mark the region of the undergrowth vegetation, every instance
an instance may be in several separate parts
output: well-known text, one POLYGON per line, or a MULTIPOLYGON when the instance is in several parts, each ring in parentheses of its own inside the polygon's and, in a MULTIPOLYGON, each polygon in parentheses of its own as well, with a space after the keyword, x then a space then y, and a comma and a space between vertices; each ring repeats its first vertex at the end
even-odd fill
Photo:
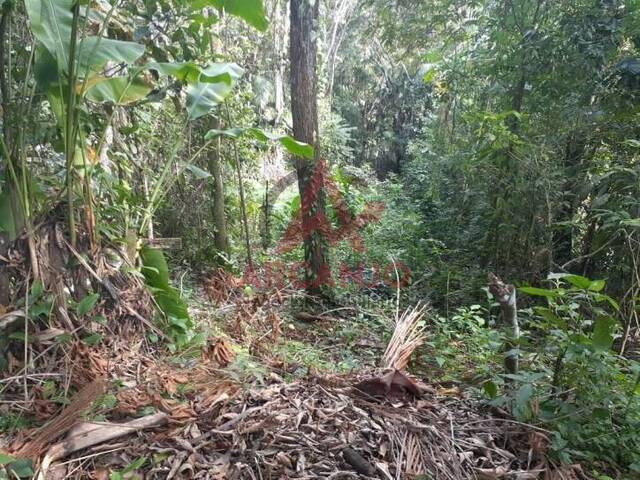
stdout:
MULTIPOLYGON (((198 417, 192 405, 218 404, 276 383, 343 378, 378 368, 402 312, 417 305, 429 305, 415 327, 422 336, 407 369, 443 396, 470 399, 479 409, 514 425, 527 425, 545 438, 540 449, 531 448, 528 469, 535 453, 545 457, 546 466, 581 464, 594 479, 640 479, 640 4, 637 0, 435 0, 427 2, 371 0, 207 0, 192 2, 173 0, 0 0, 0 435, 22 441, 25 430, 45 424, 98 376, 107 385, 84 415, 100 422, 173 410, 179 421, 198 417), (218 395, 209 381, 213 366, 226 382, 218 395)), ((31 477, 34 463, 0 453, 0 478, 31 477)), ((168 459, 143 456, 109 472, 112 479, 127 478, 168 459)))

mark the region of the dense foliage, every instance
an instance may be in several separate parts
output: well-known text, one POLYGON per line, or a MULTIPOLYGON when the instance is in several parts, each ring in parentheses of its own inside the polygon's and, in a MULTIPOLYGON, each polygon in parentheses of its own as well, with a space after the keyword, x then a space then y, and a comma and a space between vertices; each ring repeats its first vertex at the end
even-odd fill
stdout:
POLYGON ((172 353, 202 344, 206 335, 190 315, 177 281, 197 278, 220 267, 247 281, 240 287, 249 295, 283 281, 300 287, 299 279, 313 274, 304 260, 309 250, 290 242, 308 237, 291 228, 307 213, 296 182, 314 181, 313 170, 323 159, 322 190, 314 207, 326 213, 328 232, 337 232, 325 246, 333 282, 323 293, 330 302, 358 307, 373 301, 392 307, 399 276, 402 303, 428 300, 437 311, 427 325, 432 336, 414 369, 433 368, 442 381, 462 380, 490 405, 551 431, 554 458, 560 463, 586 462, 592 470, 623 478, 640 474, 640 305, 640 3, 636 0, 431 0, 320 0, 317 22, 309 23, 318 52, 314 89, 320 137, 299 138, 291 110, 288 1, 280 0, 135 0, 0 0, 0 85, 2 116, 0 155, 0 315, 34 289, 49 302, 32 319, 43 322, 62 295, 87 316, 102 287, 80 266, 85 259, 98 265, 113 253, 124 260, 120 270, 144 281, 158 311, 156 321, 172 353), (517 286, 522 333, 514 341, 486 287, 489 271, 517 286), (14 243, 22 243, 31 268, 26 279, 16 275, 6 254, 14 243), (78 254, 70 259, 42 259, 43 238, 65 243, 78 254), (505 344, 518 349, 522 359, 518 374, 497 374, 505 344), (162 239, 180 239, 179 248, 154 249, 162 239), (55 269, 70 270, 65 293, 55 269))

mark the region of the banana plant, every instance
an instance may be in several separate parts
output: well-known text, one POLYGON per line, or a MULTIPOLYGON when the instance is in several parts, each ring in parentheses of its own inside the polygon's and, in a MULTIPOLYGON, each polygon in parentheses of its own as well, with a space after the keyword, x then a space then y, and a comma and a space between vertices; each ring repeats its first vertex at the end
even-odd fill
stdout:
MULTIPOLYGON (((185 84, 187 94, 185 123, 203 116, 218 105, 231 91, 234 83, 242 74, 242 69, 233 63, 213 63, 203 67, 191 62, 175 63, 141 62, 145 54, 145 47, 138 43, 106 38, 106 29, 120 2, 113 3, 102 22, 95 25, 90 13, 91 5, 74 0, 24 0, 31 30, 36 41, 34 73, 39 89, 46 95, 62 134, 66 164, 66 184, 69 228, 72 246, 76 244, 76 198, 82 193, 86 225, 90 241, 94 242, 95 222, 94 203, 91 185, 92 164, 88 156, 87 142, 80 124, 81 113, 93 104, 130 105, 145 99, 154 88, 149 71, 172 77, 185 84), (98 35, 86 35, 87 31, 95 31, 97 27, 98 35)), ((166 190, 166 182, 178 150, 179 144, 165 163, 159 180, 155 185, 148 216, 152 214, 161 192, 166 190)), ((95 151, 100 151, 105 137, 103 131, 95 151)), ((211 5, 223 9, 225 5, 211 5)), ((111 124, 110 117, 105 125, 111 124)))
MULTIPOLYGON (((101 152, 106 136, 106 131, 117 108, 111 108, 104 124, 104 130, 91 139, 86 137, 87 128, 82 123, 89 113, 106 110, 94 108, 103 104, 130 108, 151 99, 150 93, 156 88, 160 78, 170 77, 180 83, 186 94, 184 125, 209 113, 228 96, 244 71, 235 63, 212 63, 201 65, 191 62, 158 62, 149 55, 143 44, 108 37, 109 27, 127 4, 121 0, 99 3, 82 0, 23 0, 33 44, 23 91, 29 94, 29 104, 36 98, 46 97, 60 133, 65 162, 65 182, 59 195, 66 194, 69 233, 72 247, 77 245, 76 220, 82 217, 91 245, 96 243, 96 218, 94 194, 92 151, 101 152)), ((190 338, 191 323, 178 295, 169 285, 166 275, 161 285, 154 283, 152 278, 147 278, 147 283, 165 317, 173 324, 184 327, 178 343, 190 338)), ((205 0, 198 3, 200 9, 208 8, 240 17, 261 31, 268 27, 261 0, 205 0)), ((177 176, 172 174, 183 138, 179 138, 164 162, 159 176, 152 188, 152 194, 139 231, 142 235, 150 223, 154 211, 177 176)), ((156 268, 163 253, 147 252, 142 255, 145 276, 156 268)), ((23 187, 29 172, 25 171, 22 179, 19 172, 14 172, 7 181, 18 189, 23 187)), ((187 168, 192 161, 213 139, 207 139, 204 146, 192 158, 177 165, 178 170, 187 168)), ((3 141, 1 155, 9 158, 3 141)))
POLYGON ((86 140, 80 127, 80 112, 85 106, 84 101, 108 101, 117 105, 143 98, 151 90, 150 86, 141 85, 140 80, 133 76, 122 76, 108 75, 113 65, 132 65, 144 54, 144 46, 135 43, 105 38, 104 34, 109 20, 119 2, 114 3, 105 20, 98 28, 98 36, 85 35, 90 26, 90 5, 81 6, 80 2, 75 0, 25 0, 25 7, 29 21, 29 25, 36 42, 34 72, 38 87, 46 95, 62 134, 65 158, 65 170, 69 231, 72 246, 77 244, 75 205, 77 193, 82 192, 87 231, 91 242, 95 241, 95 215, 93 211, 93 194, 90 181, 90 163, 87 157, 86 140))

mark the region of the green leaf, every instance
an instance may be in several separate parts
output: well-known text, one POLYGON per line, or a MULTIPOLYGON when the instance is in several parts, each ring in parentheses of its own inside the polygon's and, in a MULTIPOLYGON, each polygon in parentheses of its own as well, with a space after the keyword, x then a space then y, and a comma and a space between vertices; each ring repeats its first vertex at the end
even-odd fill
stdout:
POLYGON ((515 396, 515 400, 518 405, 526 405, 529 401, 533 394, 533 388, 531 384, 523 384, 517 391, 515 396))
POLYGON ((98 408, 107 409, 107 410, 111 409, 117 405, 118 401, 116 396, 112 394, 105 394, 96 401, 96 405, 98 408))
POLYGON ((78 47, 78 71, 81 76, 85 76, 85 72, 100 71, 105 65, 108 62, 132 64, 144 54, 145 48, 143 45, 137 43, 100 37, 87 37, 82 40, 78 47))
POLYGON ((155 70, 164 75, 171 76, 187 84, 194 84, 198 82, 205 83, 217 83, 222 82, 230 85, 242 76, 244 70, 235 63, 212 63, 203 68, 192 62, 152 62, 147 65, 147 68, 155 70))
POLYGON ((189 326, 184 318, 177 318, 173 316, 169 316, 168 319, 169 323, 172 327, 176 327, 184 333, 188 331, 189 326))
POLYGON ((104 78, 86 91, 85 96, 88 100, 97 103, 112 103, 116 105, 125 105, 145 98, 151 92, 151 87, 140 78, 118 77, 104 78))
POLYGON ((562 318, 558 316, 547 308, 538 307, 533 307, 537 314, 538 314, 550 323, 554 327, 562 330, 566 330, 567 326, 566 321, 562 318))
POLYGON ((29 310, 29 314, 30 318, 34 319, 42 315, 48 317, 52 310, 53 304, 52 300, 46 298, 42 301, 38 302, 31 306, 29 310))
POLYGON ((267 29, 268 23, 265 14, 262 0, 208 0, 206 3, 217 8, 219 10, 223 10, 227 13, 241 18, 258 30, 263 31, 267 29))
POLYGON ((146 457, 139 457, 128 465, 123 471, 122 473, 128 473, 133 471, 141 467, 145 464, 147 460, 146 457))
POLYGON ((625 226, 636 227, 640 227, 640 218, 636 218, 634 219, 630 219, 621 221, 620 223, 625 226))
POLYGON ((312 146, 296 140, 290 136, 286 135, 280 135, 267 132, 259 128, 234 128, 226 130, 220 130, 214 129, 209 131, 205 136, 205 140, 210 140, 219 136, 224 136, 236 139, 243 135, 247 135, 251 136, 257 140, 262 142, 266 142, 270 140, 279 142, 288 152, 295 156, 310 158, 314 158, 314 150, 312 146))
POLYGON ((155 70, 161 74, 173 77, 185 83, 194 83, 198 81, 202 72, 201 68, 196 64, 192 62, 154 62, 147 65, 148 68, 155 70))
POLYGON ((10 334, 8 336, 9 339, 18 340, 22 342, 25 342, 26 338, 25 333, 22 331, 16 331, 18 332, 13 332, 10 334))
POLYGON ((613 332, 618 322, 613 318, 609 316, 603 316, 597 318, 594 325, 594 330, 592 340, 594 348, 601 351, 609 350, 611 348, 613 341, 613 332))
POLYGON ((180 326, 186 329, 192 328, 186 304, 182 299, 179 294, 169 283, 169 276, 168 267, 164 255, 161 250, 144 247, 140 254, 144 268, 142 270, 146 283, 150 288, 158 306, 170 322, 174 319, 182 319, 180 326))
POLYGON ((88 345, 95 345, 101 342, 103 337, 102 334, 96 333, 90 335, 83 338, 82 341, 88 345))
POLYGON ((483 389, 487 396, 492 399, 496 398, 498 394, 498 388, 495 382, 491 381, 488 381, 483 384, 483 389))
POLYGON ((7 233, 10 241, 14 240, 17 236, 17 225, 18 223, 14 217, 14 204, 17 204, 17 199, 15 194, 11 193, 9 189, 0 189, 0 230, 7 233))
POLYGON ((141 248, 140 257, 145 268, 142 272, 148 285, 163 290, 167 289, 169 286, 169 274, 168 267, 162 250, 146 247, 141 248))
POLYGON ((42 91, 46 92, 56 86, 60 83, 60 78, 58 71, 57 61, 51 53, 41 45, 37 45, 35 53, 34 71, 34 75, 37 84, 42 91))
POLYGON ((591 280, 583 276, 577 275, 565 275, 563 278, 574 286, 581 289, 588 290, 592 282, 591 280))
POLYGON ((245 133, 247 129, 241 128, 234 128, 230 129, 224 130, 215 129, 209 130, 205 135, 205 140, 211 140, 220 136, 223 136, 235 139, 238 138, 245 133))
POLYGON ((20 459, 7 465, 7 469, 14 475, 20 478, 32 478, 34 474, 32 467, 32 461, 29 459, 20 459))
POLYGON ((314 150, 312 146, 302 142, 296 140, 289 136, 284 136, 279 139, 281 144, 287 151, 293 155, 310 159, 314 157, 314 150))
POLYGON ((211 177, 212 175, 208 172, 192 164, 184 164, 184 168, 189 171, 198 179, 206 179, 211 177))
POLYGON ((206 83, 214 83, 223 82, 231 85, 243 75, 244 71, 241 67, 234 63, 211 63, 203 69, 198 81, 206 83))
POLYGON ((16 461, 16 458, 12 457, 1 452, 0 453, 0 465, 5 465, 13 462, 16 461))
POLYGON ((56 61, 58 71, 62 72, 67 70, 69 62, 69 55, 73 16, 72 12, 72 8, 75 3, 74 0, 25 0, 25 6, 30 26, 31 32, 43 47, 47 49, 56 61))
POLYGON ((52 380, 45 381, 42 387, 42 394, 43 398, 48 399, 52 398, 56 395, 57 391, 57 389, 56 382, 52 380))
POLYGON ((76 308, 77 314, 82 317, 88 313, 95 305, 100 296, 99 294, 95 293, 86 296, 79 302, 76 308))
POLYGON ((518 290, 523 293, 535 296, 541 296, 551 298, 555 298, 561 295, 558 290, 552 290, 533 287, 520 287, 518 290))
POLYGON ((187 98, 186 105, 189 119, 193 120, 201 117, 208 113, 225 99, 230 93, 236 80, 241 77, 243 70, 235 64, 231 63, 213 63, 204 68, 198 77, 197 82, 190 84, 187 89, 187 98))
POLYGON ((41 281, 37 280, 32 285, 30 293, 31 299, 33 301, 37 300, 38 297, 42 294, 43 290, 43 285, 41 281))
POLYGON ((190 322, 187 306, 176 290, 170 287, 168 289, 155 292, 154 297, 160 308, 167 318, 174 318, 185 319, 190 322))
POLYGON ((591 281, 589 286, 587 290, 595 292, 600 292, 605 286, 605 280, 593 280, 595 281, 591 281))
POLYGON ((186 105, 189 119, 193 120, 201 117, 207 114, 224 100, 230 93, 232 89, 231 85, 224 82, 214 83, 208 83, 200 82, 188 86, 187 91, 187 96, 186 105))

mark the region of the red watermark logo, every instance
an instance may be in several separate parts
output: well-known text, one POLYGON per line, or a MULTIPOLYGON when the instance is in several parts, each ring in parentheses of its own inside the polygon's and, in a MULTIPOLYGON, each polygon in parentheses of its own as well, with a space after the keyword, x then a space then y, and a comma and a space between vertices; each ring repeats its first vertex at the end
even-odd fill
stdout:
MULTIPOLYGON (((355 252, 364 254, 366 250, 360 231, 368 224, 380 221, 385 206, 379 202, 367 203, 360 214, 352 214, 336 183, 329 174, 325 160, 319 160, 301 198, 301 207, 291 221, 276 248, 276 253, 281 254, 289 252, 303 244, 310 236, 314 236, 329 247, 341 241, 348 241, 355 252), (324 195, 336 214, 337 226, 333 227, 324 210, 316 208, 320 195, 324 195)), ((243 276, 244 284, 260 288, 283 287, 288 284, 296 288, 336 286, 329 264, 323 259, 310 286, 304 279, 304 271, 310 267, 305 261, 291 262, 287 265, 279 260, 265 262, 264 270, 258 273, 248 267, 243 276)), ((374 287, 383 284, 393 287, 408 285, 411 273, 409 268, 401 262, 391 262, 384 266, 374 264, 367 268, 361 263, 354 267, 339 264, 338 273, 340 286, 345 287, 350 283, 362 287, 374 287)))

